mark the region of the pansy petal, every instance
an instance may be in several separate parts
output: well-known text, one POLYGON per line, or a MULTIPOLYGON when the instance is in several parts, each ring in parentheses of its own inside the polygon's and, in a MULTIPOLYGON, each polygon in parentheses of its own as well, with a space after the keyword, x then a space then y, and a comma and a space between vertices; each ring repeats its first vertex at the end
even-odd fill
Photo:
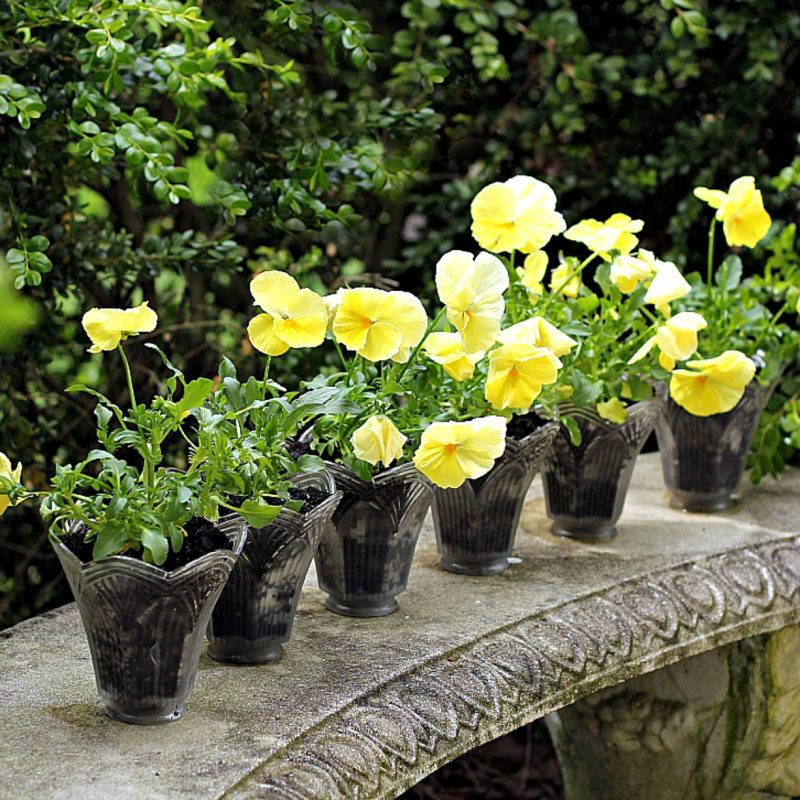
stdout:
POLYGON ((260 306, 263 310, 275 317, 279 317, 287 313, 290 300, 299 290, 299 286, 296 280, 287 273, 275 270, 271 270, 260 273, 254 277, 250 284, 250 290, 256 305, 260 306))
POLYGON ((253 346, 259 351, 271 356, 278 356, 283 354, 289 349, 289 345, 277 336, 275 332, 274 320, 269 314, 259 314, 250 321, 247 329, 249 338, 253 346))
POLYGON ((309 347, 315 347, 323 342, 327 328, 328 314, 322 297, 309 289, 301 289, 289 299, 286 318, 275 318, 275 333, 292 348, 309 347))

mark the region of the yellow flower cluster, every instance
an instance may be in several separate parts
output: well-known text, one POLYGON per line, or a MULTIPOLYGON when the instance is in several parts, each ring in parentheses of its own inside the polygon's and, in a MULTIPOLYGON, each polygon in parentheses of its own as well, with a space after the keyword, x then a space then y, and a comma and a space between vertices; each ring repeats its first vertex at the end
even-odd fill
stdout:
MULTIPOLYGON (((633 292, 638 284, 653 276, 643 301, 653 304, 668 318, 627 362, 633 365, 658 346, 660 366, 671 374, 669 394, 677 404, 696 416, 709 416, 730 411, 741 399, 747 385, 754 379, 755 363, 743 353, 730 349, 715 358, 686 361, 687 369, 675 369, 677 361, 685 361, 698 351, 698 332, 707 327, 707 320, 697 312, 682 312, 670 317, 669 303, 688 294, 691 288, 672 262, 659 262, 649 251, 642 250, 635 256, 616 256, 609 275, 622 292, 633 292)), ((729 245, 753 247, 767 234, 772 221, 764 206, 761 192, 755 188, 753 176, 743 176, 733 181, 727 192, 698 186, 693 194, 716 210, 715 220, 722 222, 724 235, 729 245)))
MULTIPOLYGON (((413 458, 414 463, 420 471, 441 488, 457 488, 467 480, 480 477, 490 470, 505 448, 506 421, 503 417, 491 416, 462 422, 434 422, 423 432, 420 444, 413 458)), ((370 464, 388 466, 401 458, 406 438, 386 415, 374 415, 358 428, 351 437, 355 455, 370 464)))
MULTIPOLYGON (((728 411, 737 403, 756 370, 751 359, 732 349, 715 358, 686 361, 698 352, 698 335, 708 324, 698 312, 671 313, 670 304, 688 294, 691 288, 674 263, 660 260, 649 249, 636 249, 644 222, 618 212, 605 220, 585 219, 570 228, 556 208, 556 195, 547 183, 522 175, 483 187, 471 203, 472 233, 482 249, 477 255, 457 249, 441 256, 435 270, 436 289, 443 309, 431 325, 419 299, 407 292, 366 287, 341 289, 324 298, 282 271, 266 271, 255 276, 249 288, 259 312, 247 325, 253 347, 270 356, 278 356, 293 348, 317 347, 329 335, 346 350, 373 362, 391 360, 405 364, 419 349, 457 382, 472 380, 479 362, 488 355, 488 372, 483 390, 486 401, 497 410, 530 408, 545 386, 556 383, 562 360, 578 343, 539 314, 502 329, 510 277, 520 283, 534 303, 544 294, 549 257, 541 250, 556 234, 583 245, 591 252, 586 262, 570 257, 551 270, 548 286, 552 294, 574 299, 582 294, 581 270, 595 256, 609 262, 609 278, 624 295, 646 286, 643 301, 659 310, 664 320, 628 361, 632 366, 657 348, 660 366, 671 373, 670 394, 680 405, 699 417, 728 411), (513 269, 515 252, 526 254, 522 266, 513 269), (445 330, 433 330, 441 316, 446 317, 445 330), (511 253, 507 266, 494 253, 511 253), (678 362, 686 362, 686 369, 675 369, 678 362)), ((502 416, 488 416, 463 422, 434 422, 424 431, 413 459, 419 470, 440 486, 455 486, 486 473, 505 449, 506 421, 502 416)), ((714 208, 730 245, 754 246, 766 233, 772 223, 752 176, 736 179, 726 192, 698 187, 694 194, 714 208)), ((115 349, 129 336, 154 330, 159 318, 146 302, 131 309, 89 309, 81 319, 94 353, 115 349)), ((407 437, 386 414, 374 414, 356 429, 349 440, 357 457, 370 464, 386 467, 402 459, 407 437)), ((596 404, 605 419, 623 423, 627 413, 619 397, 596 404)), ((0 477, 18 482, 21 466, 12 471, 9 460, 0 452, 0 477)), ((0 515, 8 508, 8 496, 0 494, 0 515)), ((562 394, 568 397, 572 387, 564 386, 562 394)))

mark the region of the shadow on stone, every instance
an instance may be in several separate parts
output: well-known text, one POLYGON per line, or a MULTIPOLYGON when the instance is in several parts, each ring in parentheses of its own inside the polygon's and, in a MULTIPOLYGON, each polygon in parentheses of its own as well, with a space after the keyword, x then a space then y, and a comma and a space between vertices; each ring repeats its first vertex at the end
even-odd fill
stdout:
POLYGON ((503 800, 513 798, 517 800, 562 800, 564 796, 560 771, 553 746, 543 721, 538 720, 471 751, 440 768, 401 796, 401 800, 503 800))

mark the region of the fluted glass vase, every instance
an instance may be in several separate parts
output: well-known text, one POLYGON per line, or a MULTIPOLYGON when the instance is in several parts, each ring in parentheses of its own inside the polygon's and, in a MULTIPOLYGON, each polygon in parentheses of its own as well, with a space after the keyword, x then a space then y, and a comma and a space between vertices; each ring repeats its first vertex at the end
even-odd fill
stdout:
POLYGON ((732 497, 742 478, 748 455, 762 409, 762 390, 758 384, 752 383, 747 386, 739 403, 729 412, 703 417, 692 415, 673 401, 663 386, 664 412, 656 425, 656 429, 665 483, 671 494, 670 504, 674 507, 695 512, 715 512, 724 510, 732 505, 732 497))
POLYGON ((420 530, 431 501, 432 487, 428 480, 410 463, 388 469, 375 476, 371 482, 363 481, 347 468, 339 464, 327 465, 343 496, 323 534, 315 559, 320 588, 327 593, 326 608, 345 616, 374 617, 388 615, 397 609, 396 596, 405 590, 413 556, 420 530))
POLYGON ((284 508, 273 522, 261 528, 248 527, 245 546, 215 607, 207 633, 209 642, 208 655, 217 660, 240 663, 259 663, 278 660, 283 652, 283 644, 289 640, 304 580, 324 530, 341 497, 329 473, 300 473, 293 482, 300 488, 311 488, 324 492, 328 497, 304 514, 284 508))
POLYGON ((660 399, 652 398, 629 406, 625 423, 617 424, 602 418, 592 409, 563 405, 560 413, 573 417, 583 437, 579 445, 572 444, 567 428, 561 426, 543 463, 542 478, 548 516, 553 520, 552 531, 557 535, 588 541, 604 541, 616 535, 616 524, 621 514, 636 459, 655 424, 661 409, 660 399))
POLYGON ((97 561, 83 562, 63 543, 54 536, 51 541, 72 588, 89 644, 99 695, 109 716, 125 722, 148 725, 171 722, 183 716, 186 700, 194 685, 204 634, 215 603, 244 544, 246 529, 243 519, 231 518, 217 525, 231 542, 232 550, 219 549, 208 553, 175 570, 169 571, 127 556, 110 556, 97 561))
POLYGON ((434 488, 432 509, 441 566, 451 572, 475 575, 488 575, 500 573, 507 569, 517 530, 525 496, 558 430, 558 423, 550 422, 542 425, 522 439, 508 436, 504 453, 489 472, 480 478, 466 481, 461 487, 453 489, 434 488))

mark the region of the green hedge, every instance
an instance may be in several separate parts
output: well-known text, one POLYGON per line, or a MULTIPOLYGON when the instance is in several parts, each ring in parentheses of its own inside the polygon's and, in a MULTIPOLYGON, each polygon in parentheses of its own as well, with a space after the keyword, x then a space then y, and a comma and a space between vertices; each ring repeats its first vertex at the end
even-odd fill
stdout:
MULTIPOLYGON (((774 216, 794 214, 800 166, 792 166, 800 115, 798 80, 800 11, 779 0, 739 0, 707 5, 697 0, 582 2, 575 0, 416 0, 369 3, 208 0, 201 7, 176 0, 10 0, 0 6, 0 250, 7 263, 0 289, 7 327, 32 325, 37 312, 8 296, 8 279, 38 305, 38 323, 17 350, 0 357, 0 450, 25 463, 28 483, 42 483, 58 461, 68 461, 91 445, 93 418, 83 400, 62 390, 78 380, 125 399, 113 360, 86 356, 79 315, 90 306, 125 306, 149 298, 161 316, 160 341, 190 376, 212 374, 222 352, 234 356, 245 373, 259 368, 242 335, 250 309, 248 274, 268 266, 283 266, 319 290, 357 281, 401 286, 430 295, 434 262, 447 248, 474 248, 469 232, 468 202, 482 184, 522 172, 551 182, 568 221, 622 211, 647 220, 642 243, 689 266, 704 250, 704 225, 694 224, 703 207, 690 197, 694 184, 724 188, 738 174, 755 174, 774 216)), ((0 627, 65 598, 64 589, 35 512, 17 509, 0 522, 0 627)), ((136 382, 153 385, 156 364, 150 352, 137 347, 136 382)), ((305 355, 283 360, 286 381, 320 365, 305 355)))

